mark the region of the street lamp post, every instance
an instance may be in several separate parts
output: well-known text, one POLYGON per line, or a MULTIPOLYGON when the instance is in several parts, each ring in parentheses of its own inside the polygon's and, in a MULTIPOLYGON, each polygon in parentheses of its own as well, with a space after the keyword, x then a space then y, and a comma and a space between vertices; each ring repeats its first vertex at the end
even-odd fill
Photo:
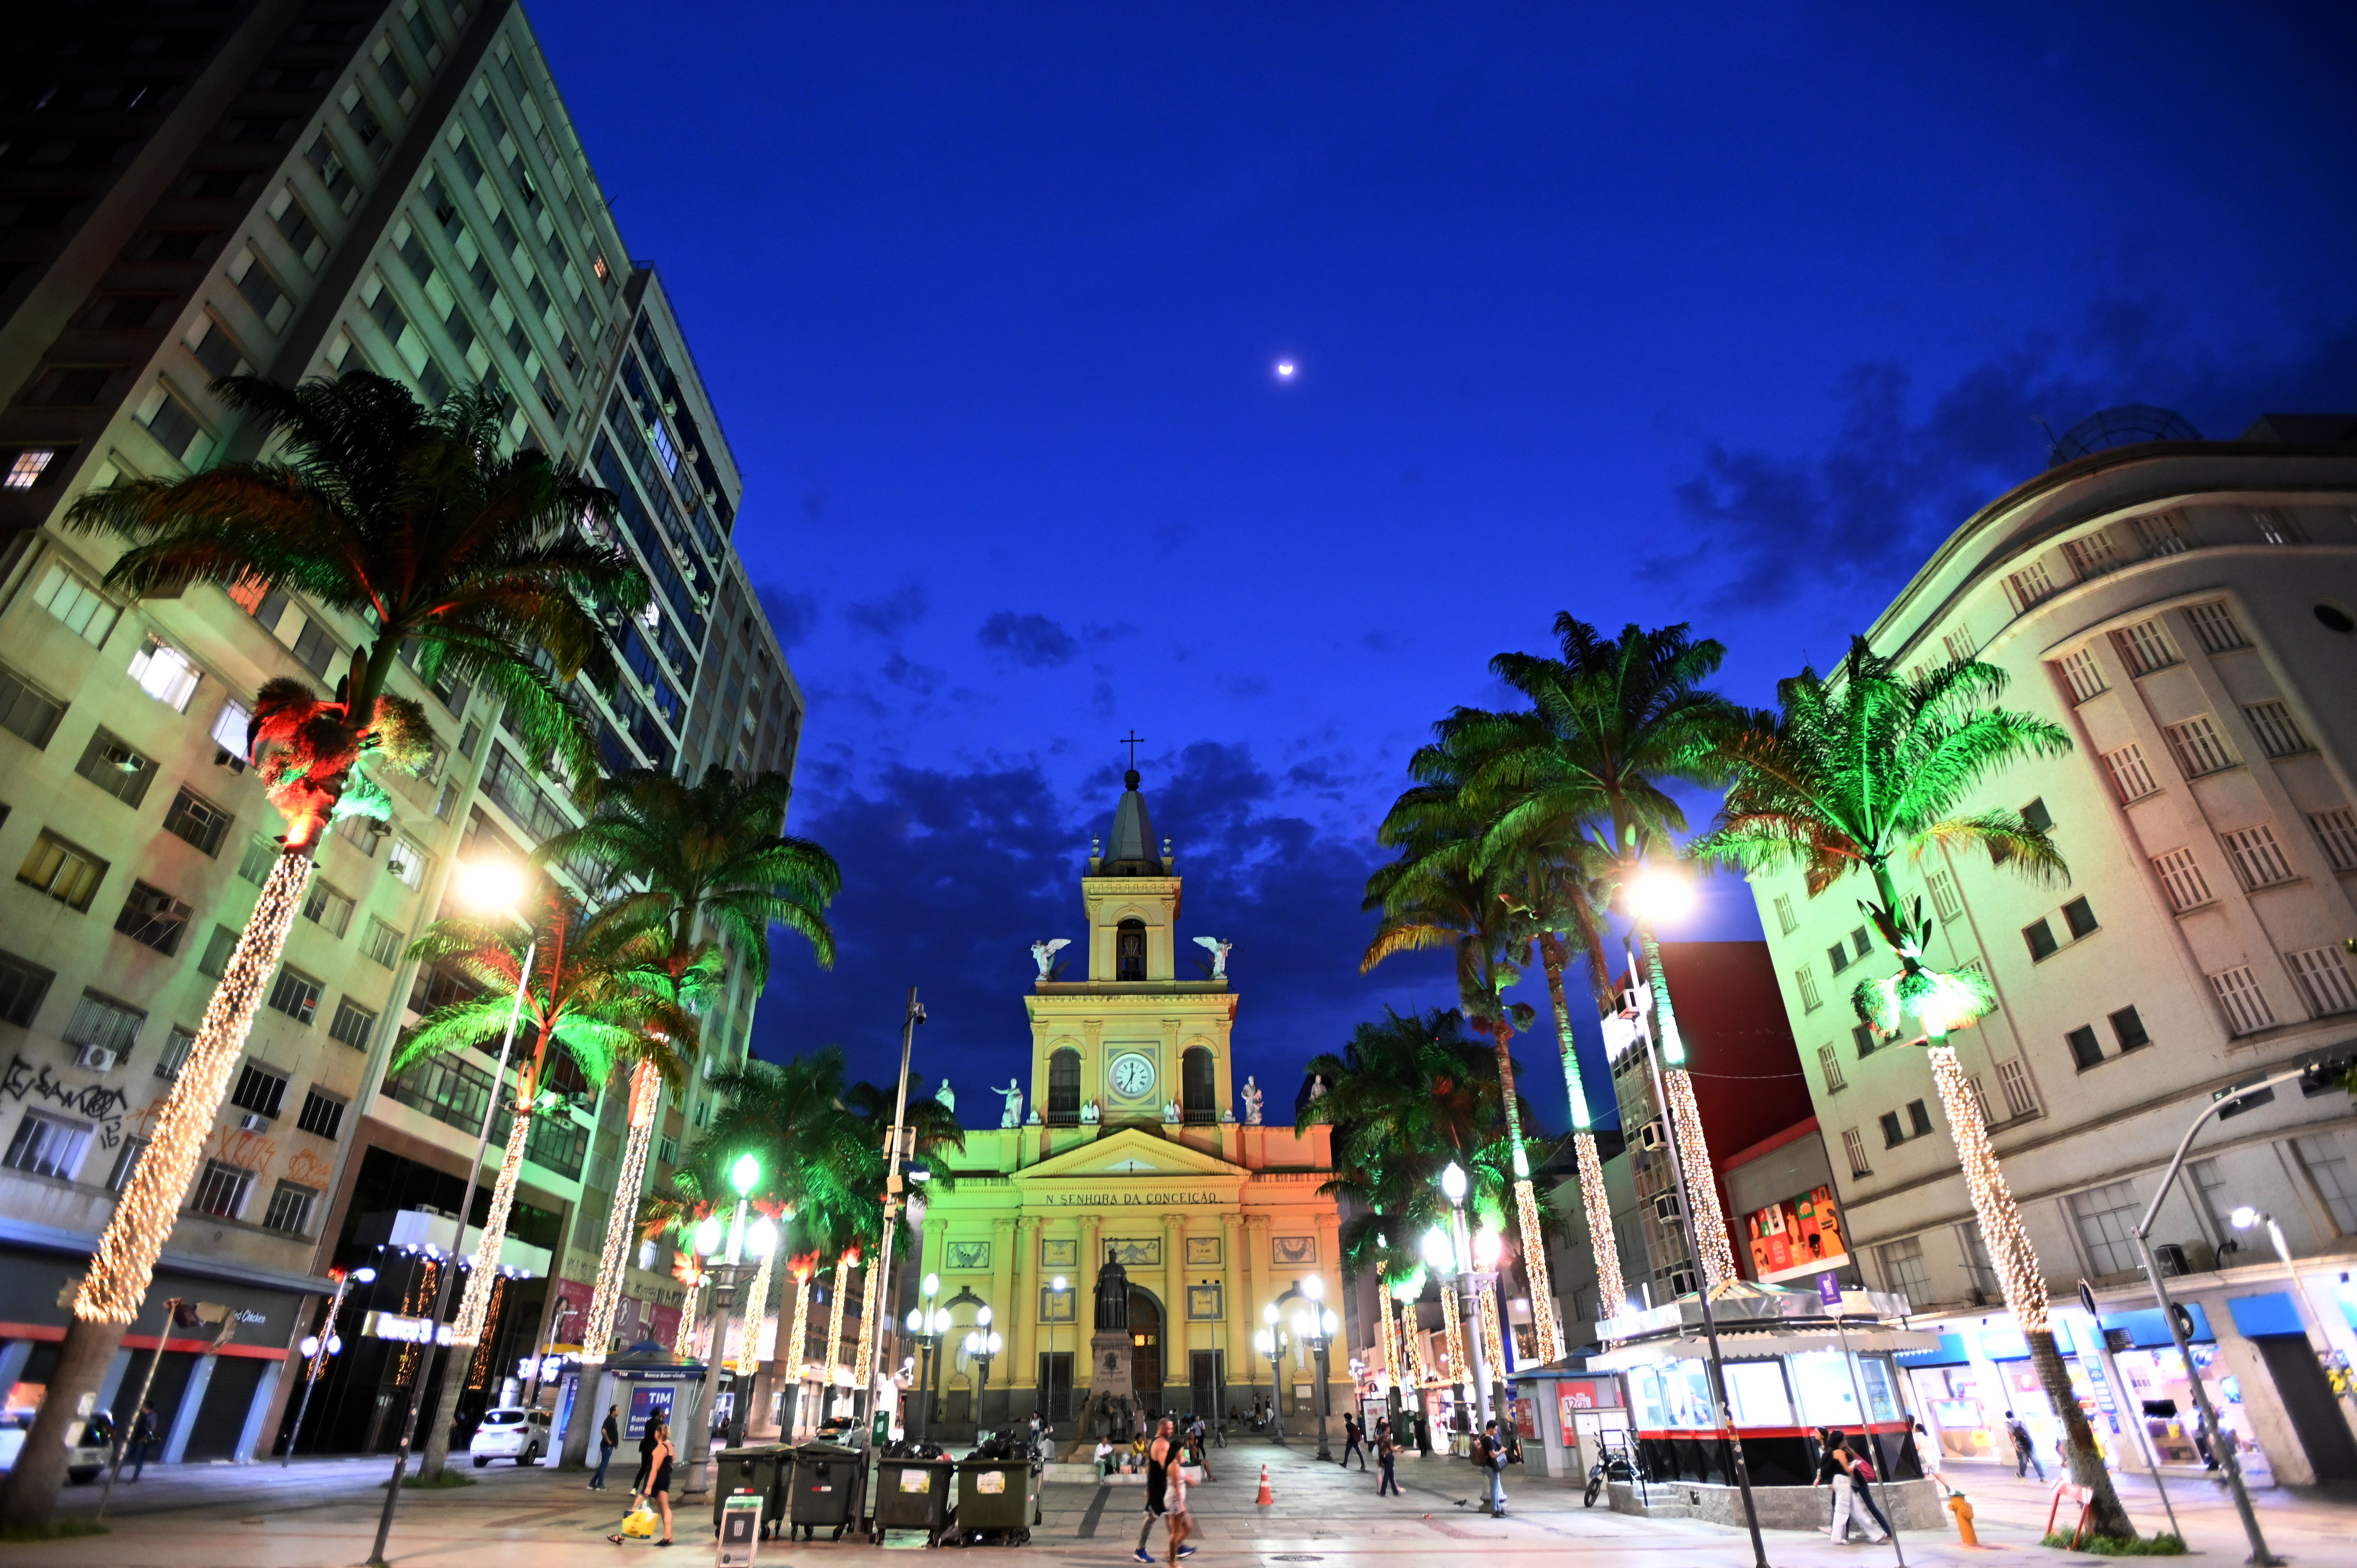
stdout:
POLYGON ((873 1266, 860 1339, 867 1351, 853 1372, 862 1384, 854 1393, 854 1412, 872 1419, 876 1380, 873 1357, 880 1353, 875 1324, 890 1322, 889 1294, 897 1221, 905 1201, 906 1185, 901 1163, 910 1152, 906 1119, 910 1055, 915 1027, 927 1020, 925 1010, 918 1000, 917 986, 909 986, 904 1015, 902 1047, 895 1116, 888 1135, 888 1178, 879 1254, 873 1266))
POLYGON ((2237 1206, 2229 1218, 2236 1230, 2248 1230, 2257 1226, 2265 1229, 2292 1286, 2290 1293, 2303 1327, 2323 1340, 2326 1336, 2310 1300, 2306 1294, 2302 1278, 2282 1228, 2272 1215, 2250 1206, 2237 1206))
POLYGON ((1478 1429, 1491 1419, 1492 1412, 1491 1380, 1485 1340, 1480 1329, 1478 1293, 1483 1288, 1480 1270, 1469 1266, 1475 1261, 1463 1206, 1470 1186, 1466 1172, 1453 1161, 1441 1173, 1440 1187, 1451 1208, 1453 1240, 1451 1271, 1461 1292, 1463 1327, 1474 1372, 1478 1429))
MULTIPOLYGON (((725 1229, 716 1215, 707 1218, 694 1233, 695 1252, 710 1260, 704 1268, 712 1291, 712 1335, 705 1360, 703 1393, 686 1453, 688 1481, 683 1496, 707 1491, 711 1481, 711 1434, 726 1348, 726 1330, 738 1285, 759 1264, 747 1262, 750 1192, 762 1175, 758 1159, 748 1153, 739 1157, 728 1173, 737 1198, 725 1229)), ((773 1249, 777 1240, 773 1225, 765 1219, 752 1229, 752 1241, 757 1253, 773 1249)))
POLYGON ((303 1393, 287 1442, 281 1467, 290 1465, 312 1395, 330 1357, 339 1352, 341 1341, 335 1329, 342 1303, 351 1283, 371 1283, 377 1276, 374 1268, 363 1267, 349 1271, 335 1270, 336 1287, 317 1336, 305 1339, 301 1348, 309 1360, 303 1393))
POLYGON ((933 1305, 941 1285, 938 1273, 927 1273, 920 1283, 920 1305, 911 1310, 906 1323, 920 1355, 917 1391, 920 1398, 918 1441, 924 1442, 929 1434, 931 1410, 935 1400, 932 1391, 933 1373, 943 1335, 949 1325, 949 1313, 933 1305))
MULTIPOLYGON (((1055 1441, 1058 1406, 1053 1374, 1057 1363, 1054 1347, 1054 1319, 1049 1323, 1049 1353, 1047 1362, 1046 1417, 1051 1446, 1055 1441)), ((1071 1285, 1068 1278, 1060 1274, 1050 1280, 1051 1297, 1060 1304, 1071 1285)))
POLYGON ((1281 1372, 1282 1362, 1289 1348, 1289 1340, 1279 1326, 1282 1315, 1276 1305, 1270 1304, 1263 1310, 1265 1326, 1257 1335, 1255 1344, 1258 1353, 1269 1359, 1272 1375, 1272 1439, 1282 1446, 1285 1443, 1281 1412, 1283 1386, 1281 1372))
POLYGON ((1323 1281, 1314 1274, 1303 1282, 1302 1292, 1310 1301, 1309 1306, 1295 1315, 1293 1321, 1296 1337, 1312 1354, 1317 1378, 1314 1396, 1318 1430, 1318 1460, 1332 1460, 1328 1426, 1330 1414, 1329 1387, 1329 1351, 1332 1337, 1340 1326, 1336 1314, 1322 1305, 1323 1281))
POLYGON ((981 1441, 983 1430, 983 1408, 992 1360, 1003 1348, 1004 1341, 1000 1334, 988 1328, 993 1316, 991 1309, 985 1305, 977 1314, 978 1327, 966 1335, 963 1343, 966 1353, 978 1363, 980 1369, 974 1410, 976 1441, 981 1441))

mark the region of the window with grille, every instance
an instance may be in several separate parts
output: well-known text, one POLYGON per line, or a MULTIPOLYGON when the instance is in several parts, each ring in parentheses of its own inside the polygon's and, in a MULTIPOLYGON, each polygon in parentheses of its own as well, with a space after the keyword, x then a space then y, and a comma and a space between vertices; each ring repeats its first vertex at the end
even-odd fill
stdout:
POLYGON ((1911 1304, 1929 1302, 1932 1298, 1928 1269, 1920 1239, 1910 1238, 1881 1245, 1878 1250, 1886 1283, 1891 1292, 1907 1296, 1911 1304))
POLYGON ((253 1062, 242 1064, 238 1079, 230 1097, 231 1103, 245 1111, 274 1120, 279 1113, 288 1081, 286 1076, 253 1062))
POLYGON ((195 1187, 190 1206, 193 1210, 216 1218, 234 1219, 241 1218, 251 1191, 256 1173, 224 1161, 209 1160, 195 1187))
POLYGON ((94 1130, 93 1124, 69 1119, 36 1109, 27 1109, 4 1157, 5 1165, 27 1173, 70 1181, 88 1147, 94 1130))
POLYGON ((2189 607, 2184 613, 2205 651, 2215 654, 2248 647, 2248 642, 2226 602, 2214 601, 2189 607))
POLYGON ((264 886, 280 855, 278 846, 270 840, 260 835, 253 835, 241 859, 237 873, 240 878, 258 887, 264 886))
POLYGON ((147 1016, 145 1012, 94 991, 86 991, 78 1002, 64 1035, 65 1043, 77 1047, 96 1047, 113 1052, 118 1059, 128 1055, 135 1046, 147 1016))
POLYGON ((1992 1112, 1982 1077, 1978 1074, 1968 1076, 1967 1082, 1969 1090, 1984 1127, 1994 1125, 1998 1119, 1992 1112))
POLYGON ((2078 1069, 2083 1071, 2099 1066, 2104 1058, 2094 1029, 2089 1025, 2066 1031, 2066 1041, 2078 1069))
POLYGON ((2156 793, 2158 788, 2136 744, 2132 743, 2101 756, 2116 794, 2123 803, 2128 803, 2156 793))
POLYGON ((2281 757, 2311 749, 2311 745, 2282 701, 2267 701, 2244 705, 2243 711, 2258 739, 2265 754, 2271 757, 2281 757))
POLYGON ((337 1138, 348 1102, 339 1098, 324 1093, 315 1087, 307 1090, 297 1122, 297 1126, 304 1131, 331 1141, 337 1138))
POLYGON ((1927 886, 1935 912, 1943 922, 1953 921, 1962 914, 1961 901, 1952 876, 1945 870, 1933 872, 1927 879, 1927 886))
POLYGON ((2346 1152, 2333 1135, 2324 1134, 2299 1137, 2293 1140, 2294 1149, 2319 1197, 2329 1211, 2338 1233, 2344 1236, 2357 1235, 2357 1180, 2353 1180, 2346 1152))
POLYGON ((184 1026, 175 1026, 169 1033, 155 1069, 156 1077, 168 1081, 177 1079, 192 1049, 196 1036, 194 1031, 184 1026))
POLYGON ((1781 934, 1789 935, 1797 929, 1798 921, 1792 906, 1791 897, 1787 895, 1778 895, 1773 901, 1781 934))
POLYGON ((1962 662, 1971 660, 1976 651, 1976 644, 1970 630, 1964 627, 1960 626, 1944 634, 1943 639, 1943 647, 1952 661, 1962 662))
POLYGON ((2346 808, 2309 813, 2308 820, 2330 865, 2337 871, 2357 870, 2357 815, 2346 808))
POLYGON ((2156 618, 2140 622, 2111 634, 2116 650, 2133 676, 2140 676, 2178 662, 2178 657, 2159 620, 2156 618))
POLYGON ((274 982, 268 998, 268 1005, 307 1026, 314 1020, 322 988, 320 983, 289 968, 283 968, 274 982))
POLYGON ((2213 897, 2189 845, 2155 858, 2152 863, 2164 886, 2173 909, 2181 912, 2207 904, 2213 897))
POLYGON ((215 856, 232 819, 231 814, 186 788, 181 788, 167 813, 164 826, 210 857, 215 856))
POLYGON ((2065 655, 2057 662, 2074 703, 2083 703, 2108 689, 2092 650, 2083 649, 2065 655))
POLYGON ((282 1179, 276 1186, 266 1209, 263 1223, 264 1229, 294 1235, 307 1233, 313 1207, 318 1195, 317 1189, 282 1179))
POLYGON ((1795 973, 1796 983, 1803 1004, 1803 1012, 1813 1012, 1823 1004, 1812 966, 1804 966, 1795 973))
POLYGON ((357 1005, 348 996, 340 999, 328 1031, 330 1037, 353 1048, 365 1051, 369 1047, 378 1015, 357 1005))
POLYGON ((2339 947, 2326 947, 2287 953, 2286 958, 2313 1016, 2321 1017, 2357 1010, 2357 987, 2352 985, 2339 947))
POLYGON ((2207 976, 2215 994, 2229 1020, 2231 1033, 2238 1036, 2273 1026, 2276 1019, 2250 966, 2240 966, 2207 976))
POLYGON ((194 911, 166 891, 144 882, 135 882, 114 925, 117 931, 167 956, 176 953, 194 911))
POLYGON ((125 1136, 120 1145, 107 1180, 107 1187, 110 1191, 119 1194, 126 1188, 149 1142, 146 1138, 125 1136))
POLYGON ((2078 580, 2083 581, 2115 569, 2122 564, 2105 531, 2099 529, 2063 544, 2064 555, 2078 580))
POLYGON ((371 917, 366 927, 362 950, 370 960, 384 967, 392 968, 399 961, 402 946, 401 932, 396 929, 377 917, 371 917))
POLYGON ((2278 545, 2300 542, 2301 536, 2297 523, 2288 510, 2278 508, 2250 508, 2247 514, 2261 542, 2278 545))
POLYGON ((18 880, 78 910, 87 910, 108 868, 107 863, 43 829, 18 873, 18 880))
POLYGON ((2100 1275, 2127 1272, 2138 1266, 2132 1231, 2139 1214, 2132 1184, 2123 1181, 2071 1195, 2069 1205, 2093 1271, 2100 1275))
POLYGON ((2295 875, 2268 827, 2263 824, 2244 830, 2220 834, 2221 842, 2227 851, 2245 888, 2255 889, 2292 880, 2295 875))
POLYGON ((1996 1069, 2001 1091, 2010 1113, 2017 1117, 2034 1115, 2038 1111, 2038 1104, 2024 1065, 2018 1058, 1997 1061, 1996 1069))
POLYGON ((2006 580, 2007 594, 2017 615, 2051 596, 2056 590, 2042 563, 2033 562, 2022 569, 2008 575, 2006 580))
POLYGON ((12 669, 0 664, 0 726, 38 748, 45 748, 67 708, 67 704, 48 695, 46 692, 12 669))
POLYGON ((328 884, 315 881, 307 893, 302 913, 305 918, 339 938, 345 933, 355 906, 352 898, 328 884))
POLYGON ((1831 1045, 1821 1045, 1816 1048, 1825 1088, 1828 1092, 1837 1092, 1846 1088, 1846 1081, 1841 1071, 1835 1047, 1831 1045))
POLYGON ((2209 716, 2202 715, 2166 727, 2166 734, 2181 771, 2189 779, 2235 766, 2235 758, 2209 716))
POLYGON ((154 761, 103 727, 94 731, 74 770, 112 797, 135 809, 141 804, 157 769, 154 761))
POLYGON ((1854 1176, 1864 1176, 1871 1174, 1867 1155, 1867 1149, 1858 1128, 1852 1128, 1844 1130, 1842 1136, 1843 1145, 1849 1167, 1854 1176))
POLYGON ((1861 1059, 1872 1055, 1880 1047, 1881 1041, 1872 1025, 1861 1023, 1853 1027, 1853 1039, 1856 1054, 1861 1059))
POLYGON ((2140 516, 2133 521, 2139 542, 2147 556, 2158 556, 2184 553, 2188 547, 2180 515, 2171 510, 2140 516))

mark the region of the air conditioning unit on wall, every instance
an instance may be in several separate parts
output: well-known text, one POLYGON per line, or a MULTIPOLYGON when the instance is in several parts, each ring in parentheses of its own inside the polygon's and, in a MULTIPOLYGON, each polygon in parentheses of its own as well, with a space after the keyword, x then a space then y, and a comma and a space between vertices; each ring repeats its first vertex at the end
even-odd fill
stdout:
POLYGON ((74 1058, 77 1067, 99 1072, 110 1071, 116 1063, 116 1053, 110 1049, 93 1045, 85 1045, 77 1048, 74 1058))
POLYGON ((241 1116, 239 1123, 241 1130, 250 1133, 258 1133, 267 1130, 270 1124, 270 1119, 258 1113, 248 1112, 241 1116))

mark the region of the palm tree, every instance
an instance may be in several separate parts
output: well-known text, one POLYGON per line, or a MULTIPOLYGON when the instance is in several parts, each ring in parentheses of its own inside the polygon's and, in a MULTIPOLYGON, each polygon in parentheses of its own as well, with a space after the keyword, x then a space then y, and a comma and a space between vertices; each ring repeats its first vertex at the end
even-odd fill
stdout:
POLYGON ((487 394, 457 394, 427 411, 399 383, 362 372, 288 388, 260 379, 231 378, 215 390, 278 454, 172 480, 127 478, 76 499, 65 525, 127 542, 106 582, 134 594, 169 596, 203 582, 242 592, 291 591, 373 628, 332 694, 321 700, 293 682, 271 682, 255 711, 252 749, 273 801, 288 820, 282 852, 207 1009, 199 1034, 73 1301, 73 1317, 41 1411, 0 1498, 0 1520, 19 1527, 47 1522, 64 1476, 66 1425, 101 1379, 140 1307, 296 913, 318 836, 339 814, 387 815, 385 795, 370 772, 421 755, 423 711, 387 690, 393 661, 408 648, 424 680, 453 672, 500 696, 538 763, 556 758, 574 779, 594 779, 594 731, 561 693, 580 672, 600 679, 612 664, 593 607, 621 612, 644 605, 648 586, 607 537, 612 498, 537 451, 500 452, 498 403, 487 394))
POLYGON ((1872 881, 1872 898, 1859 903, 1900 966, 1896 975, 1862 981, 1852 998, 1859 1018, 1881 1031, 1898 1033, 1910 1015, 1923 1026, 1930 1063, 1977 1219, 2007 1299, 2064 1432, 2074 1480, 2095 1489, 2099 1533, 2132 1535, 2055 1345, 2045 1279, 1949 1035, 1986 1011, 1993 998, 1978 972, 1941 972, 1924 960, 1932 927, 1920 897, 1902 903, 1892 868, 1898 855, 1918 860, 1928 847, 1986 849, 1993 863, 2042 884, 2068 879, 2065 859, 2045 832, 2010 811, 1960 811, 1964 800, 1982 782, 2022 757, 2062 756, 2072 744, 2061 725, 1995 705, 2007 681, 1997 667, 1969 659, 1906 677, 1859 638, 1829 680, 1808 669, 1779 684, 1779 711, 1761 714, 1725 748, 1735 776, 1715 830, 1694 846, 1697 854, 1755 872, 1799 868, 1813 896, 1857 869, 1872 881))
MULTIPOLYGON (((670 995, 666 975, 657 965, 662 938, 624 904, 592 912, 565 886, 544 874, 530 896, 522 923, 455 917, 436 921, 411 945, 410 957, 448 966, 483 989, 477 996, 445 1004, 404 1038, 389 1068, 395 1074, 438 1057, 485 1045, 513 1026, 528 1032, 531 1052, 518 1067, 514 1112, 475 1261, 451 1335, 454 1351, 481 1340, 509 1215, 535 1115, 564 1108, 541 1103, 547 1075, 558 1057, 569 1059, 587 1082, 603 1085, 623 1061, 677 1086, 697 1038, 697 1021, 670 995)), ((436 1421, 427 1431, 419 1474, 438 1477, 447 1463, 449 1432, 465 1380, 456 1355, 446 1365, 436 1421)))
MULTIPOLYGON (((810 941, 823 968, 832 966, 835 947, 823 912, 840 887, 840 871, 823 847, 782 833, 791 783, 774 772, 746 780, 716 767, 692 786, 652 769, 629 770, 608 780, 587 823, 543 843, 537 860, 597 866, 647 885, 627 902, 665 931, 662 962, 678 1000, 692 1003, 698 989, 718 995, 733 959, 745 993, 757 993, 768 980, 770 927, 781 924, 810 941)), ((583 1342, 584 1363, 603 1362, 619 1301, 645 1164, 660 1105, 661 1086, 642 1074, 633 1083, 622 1181, 617 1187, 583 1342)), ((585 1422, 568 1427, 559 1464, 568 1469, 585 1464, 589 1429, 585 1422)))
POLYGON ((1435 743, 1421 748, 1411 760, 1411 774, 1423 781, 1399 797, 1378 832, 1379 842, 1400 848, 1400 858, 1370 876, 1364 906, 1383 915, 1361 961, 1362 973, 1395 953, 1447 947, 1454 950, 1458 993, 1470 1023, 1492 1038, 1513 1184, 1514 1208, 1541 1359, 1550 1362, 1564 1354, 1523 1139, 1511 1053, 1512 1033, 1534 1020, 1534 1008, 1507 1002, 1503 993, 1518 981, 1534 936, 1530 919, 1513 907, 1510 888, 1477 858, 1487 821, 1476 811, 1464 786, 1469 759, 1445 720, 1435 743))

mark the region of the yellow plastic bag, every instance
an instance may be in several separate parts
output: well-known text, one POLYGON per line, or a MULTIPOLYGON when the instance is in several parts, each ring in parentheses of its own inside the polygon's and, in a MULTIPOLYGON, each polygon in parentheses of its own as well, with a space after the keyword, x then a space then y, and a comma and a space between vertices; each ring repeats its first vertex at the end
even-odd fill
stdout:
POLYGON ((643 1502, 626 1516, 622 1525, 622 1535, 633 1539, 652 1539, 656 1534, 661 1520, 655 1511, 643 1502))

